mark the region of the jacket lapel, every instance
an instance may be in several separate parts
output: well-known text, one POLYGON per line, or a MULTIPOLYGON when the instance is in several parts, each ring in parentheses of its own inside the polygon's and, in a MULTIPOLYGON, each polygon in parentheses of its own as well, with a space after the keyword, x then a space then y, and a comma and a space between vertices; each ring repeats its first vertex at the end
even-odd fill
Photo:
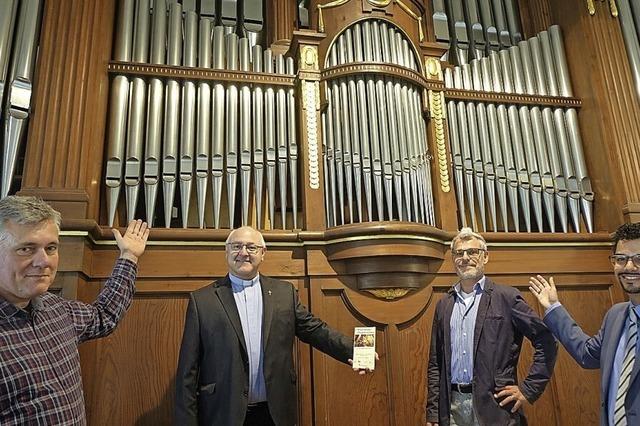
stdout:
MULTIPOLYGON (((601 368, 603 377, 601 382, 602 386, 602 393, 608 397, 610 380, 616 353, 618 345, 626 323, 628 307, 622 310, 615 317, 610 328, 610 335, 602 344, 603 352, 601 355, 601 368), (606 365, 602 365, 602 360, 610 360, 606 365)), ((605 336, 608 334, 606 329, 605 331, 605 336)), ((633 372, 632 374, 632 381, 633 379, 633 372)))
POLYGON ((487 312, 490 305, 491 298, 491 294, 493 290, 494 286, 493 282, 487 278, 485 278, 485 283, 484 287, 478 308, 475 325, 474 332, 474 339, 473 348, 474 360, 476 355, 479 341, 482 330, 487 312))
POLYGON ((245 354, 247 353, 246 344, 239 315, 233 294, 233 291, 231 286, 231 282, 228 275, 221 280, 215 283, 215 287, 216 293, 228 317, 230 322, 236 333, 245 354))
MULTIPOLYGON (((630 382, 629 386, 630 390, 632 385, 633 387, 634 380, 636 380, 640 371, 640 358, 639 360, 640 355, 637 351, 637 342, 636 345, 636 357, 632 371, 630 378, 630 382)), ((638 327, 640 328, 640 323, 638 323, 638 327)), ((628 309, 624 311, 628 313, 628 309)), ((626 325, 626 320, 625 322, 625 327, 626 325)))
POLYGON ((455 304, 455 290, 453 286, 448 292, 443 314, 443 324, 442 324, 444 331, 444 352, 445 354, 444 361, 446 365, 446 369, 448 378, 449 380, 451 376, 451 362, 450 362, 452 354, 451 351, 451 329, 450 325, 453 308, 455 304))
POLYGON ((260 281, 262 294, 263 304, 263 322, 262 326, 263 344, 263 348, 266 348, 266 344, 268 340, 269 334, 271 328, 271 324, 273 316, 273 288, 274 284, 272 280, 267 277, 260 275, 260 281))

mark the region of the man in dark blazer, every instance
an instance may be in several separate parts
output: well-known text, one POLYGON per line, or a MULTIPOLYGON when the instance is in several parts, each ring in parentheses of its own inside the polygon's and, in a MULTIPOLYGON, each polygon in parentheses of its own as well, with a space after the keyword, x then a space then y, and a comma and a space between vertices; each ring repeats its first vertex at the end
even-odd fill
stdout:
POLYGON ((251 227, 243 227, 231 232, 226 243, 226 256, 229 267, 229 275, 191 294, 186 315, 186 319, 176 378, 176 397, 175 424, 181 426, 201 424, 227 426, 269 425, 288 426, 297 424, 297 408, 296 377, 292 354, 293 342, 296 337, 338 360, 347 363, 353 352, 353 345, 350 339, 328 327, 326 323, 315 317, 300 303, 297 292, 291 283, 269 278, 259 274, 258 269, 264 258, 266 247, 262 235, 251 227))
POLYGON ((557 354, 557 346, 552 335, 535 313, 524 300, 518 290, 511 287, 496 284, 484 276, 484 267, 489 260, 486 243, 483 237, 464 227, 451 243, 454 264, 459 280, 438 302, 434 317, 428 366, 427 425, 478 425, 485 426, 526 424, 521 408, 525 400, 532 404, 542 394, 551 376, 557 354), (525 380, 517 384, 517 366, 524 335, 532 342, 534 349, 533 362, 525 380))
POLYGON ((606 313, 601 327, 597 334, 592 337, 584 333, 565 308, 560 304, 553 278, 548 281, 539 275, 530 279, 530 289, 545 309, 544 322, 566 349, 584 369, 601 369, 601 396, 600 425, 640 425, 640 366, 638 341, 629 345, 628 334, 631 320, 636 322, 640 312, 640 223, 625 224, 618 228, 614 235, 613 253, 610 257, 615 277, 630 300, 616 304, 606 313), (635 351, 635 359, 629 359, 627 375, 624 366, 626 350, 629 346, 631 351, 635 351), (629 383, 624 390, 619 389, 621 381, 629 383))

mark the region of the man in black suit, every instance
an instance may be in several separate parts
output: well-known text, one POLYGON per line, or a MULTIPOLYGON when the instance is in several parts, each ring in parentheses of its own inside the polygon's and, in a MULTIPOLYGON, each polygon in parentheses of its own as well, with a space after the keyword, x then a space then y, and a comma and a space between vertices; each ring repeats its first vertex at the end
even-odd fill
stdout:
POLYGON ((315 317, 300 303, 297 292, 291 283, 269 278, 258 273, 266 251, 263 235, 251 227, 243 227, 231 232, 226 242, 226 256, 229 267, 229 275, 191 294, 187 310, 186 319, 176 378, 176 399, 175 424, 183 426, 201 424, 227 426, 272 425, 289 426, 297 424, 296 379, 292 355, 294 336, 338 360, 347 363, 353 351, 352 340, 330 328, 321 320, 315 317))
POLYGON ((496 284, 484 276, 484 267, 489 259, 486 243, 483 237, 464 227, 451 243, 454 264, 459 280, 438 302, 434 316, 428 368, 427 426, 461 425, 470 426, 527 424, 520 409, 525 401, 532 403, 539 398, 551 376, 557 354, 557 346, 551 333, 524 300, 519 291, 511 287, 496 284), (519 385, 517 379, 517 366, 524 335, 532 342, 534 349, 533 362, 527 376, 519 385))

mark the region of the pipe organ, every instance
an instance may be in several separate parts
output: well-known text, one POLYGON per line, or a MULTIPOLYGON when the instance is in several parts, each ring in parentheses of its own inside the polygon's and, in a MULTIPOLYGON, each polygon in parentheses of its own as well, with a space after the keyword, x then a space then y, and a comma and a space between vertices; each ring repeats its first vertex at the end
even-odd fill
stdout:
MULTIPOLYGON (((617 8, 612 7, 611 14, 619 15, 622 33, 626 48, 627 54, 636 88, 636 92, 640 97, 640 4, 630 0, 618 0, 617 8)), ((595 14, 595 7, 592 12, 595 14)))
MULTIPOLYGON (((119 73, 114 63, 105 179, 108 223, 112 225, 123 191, 127 221, 141 213, 152 224, 158 214, 164 226, 231 228, 251 222, 261 228, 298 229, 299 174, 294 57, 264 49, 240 27, 224 26, 175 2, 128 0, 120 7, 114 61, 137 65, 132 73, 119 73), (145 64, 209 71, 209 79, 152 75, 147 80, 135 72, 145 64), (287 84, 257 83, 254 77, 268 75, 288 77, 287 84), (222 70, 238 72, 238 80, 219 81, 222 70)), ((456 66, 444 69, 451 159, 460 225, 493 232, 593 232, 593 193, 586 168, 576 109, 562 105, 566 97, 579 106, 579 100, 574 99, 559 28, 555 26, 523 41, 515 1, 503 0, 464 3, 456 0, 433 2, 435 37, 451 41, 445 57, 456 66), (485 93, 512 95, 506 103, 483 99, 485 93), (480 100, 455 100, 458 93, 476 93, 480 100), (521 104, 520 95, 536 97, 544 103, 521 104)), ((390 20, 365 18, 338 30, 327 49, 322 70, 325 103, 321 115, 325 219, 326 226, 394 220, 437 226, 428 136, 425 72, 417 46, 390 20)))
POLYGON ((370 221, 397 220, 435 225, 435 220, 429 154, 426 142, 426 124, 422 114, 422 88, 398 77, 362 73, 352 74, 342 78, 335 78, 331 76, 347 69, 350 64, 391 64, 418 75, 422 72, 412 44, 394 25, 381 20, 368 19, 356 23, 344 30, 333 42, 327 55, 325 67, 328 75, 326 86, 327 109, 322 114, 327 223, 327 227, 370 221))
MULTIPOLYGON (((456 101, 452 99, 448 103, 450 138, 460 217, 463 226, 471 225, 475 229, 520 232, 520 222, 524 223, 526 232, 556 231, 556 217, 561 232, 567 232, 570 224, 575 233, 581 231, 581 218, 588 232, 593 232, 593 192, 586 168, 576 109, 533 103, 529 105, 456 101), (479 211, 480 222, 476 219, 476 205, 479 211)), ((514 94, 544 97, 573 97, 559 26, 553 26, 530 39, 521 41, 517 45, 445 71, 445 84, 450 88, 458 90, 514 94)))
MULTIPOLYGON (((175 370, 188 294, 226 273, 225 242, 230 230, 246 224, 261 228, 269 247, 261 273, 291 281, 313 313, 349 336, 355 326, 376 326, 380 358, 375 373, 364 380, 347 373, 347 368, 297 342, 295 346, 299 425, 425 425, 426 367, 435 305, 457 279, 448 243, 458 229, 466 225, 486 236, 491 258, 486 271, 494 281, 518 288, 536 311, 542 312, 526 289, 529 274, 554 275, 564 305, 590 333, 596 331, 607 308, 625 297, 611 275, 609 233, 623 221, 640 221, 640 103, 637 65, 638 9, 634 1, 546 0, 0 0, 0 48, 1 196, 14 193, 41 196, 63 212, 60 266, 52 291, 90 303, 113 263, 115 248, 110 229, 136 217, 152 223, 151 242, 140 264, 136 297, 123 323, 107 341, 80 346, 89 424, 169 424, 172 418, 175 370)), ((598 378, 561 354, 554 378, 543 396, 525 411, 531 425, 595 424, 598 420, 598 378)), ((524 372, 532 350, 525 344, 519 369, 524 372)))
POLYGON ((298 229, 298 145, 296 133, 296 101, 293 84, 295 65, 293 59, 256 44, 257 38, 237 27, 224 26, 191 10, 183 11, 181 3, 156 0, 151 9, 148 1, 138 2, 135 9, 133 0, 125 1, 120 11, 114 57, 105 181, 109 224, 113 224, 121 193, 125 193, 127 220, 137 217, 139 200, 144 200, 144 218, 153 224, 157 213, 163 220, 160 226, 171 227, 175 212, 181 212, 177 222, 183 227, 231 228, 252 223, 262 228, 298 229), (145 79, 140 75, 140 70, 150 70, 147 96, 145 79), (180 77, 178 69, 190 75, 180 77), (190 219, 192 209, 198 213, 190 219))

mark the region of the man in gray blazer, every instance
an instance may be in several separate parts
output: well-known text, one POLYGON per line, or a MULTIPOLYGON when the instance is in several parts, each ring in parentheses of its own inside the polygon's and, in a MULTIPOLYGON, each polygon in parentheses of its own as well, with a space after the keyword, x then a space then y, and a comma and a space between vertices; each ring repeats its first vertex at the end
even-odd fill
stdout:
POLYGON ((267 251, 261 233, 250 227, 242 227, 231 232, 226 242, 226 257, 229 268, 229 275, 191 294, 186 315, 186 319, 176 378, 175 424, 183 426, 199 424, 233 426, 275 425, 290 426, 297 424, 296 375, 293 362, 292 349, 295 336, 343 363, 350 362, 353 350, 352 340, 332 329, 321 320, 315 317, 300 303, 297 292, 291 283, 269 278, 257 273, 267 251))
POLYGON ((545 279, 541 275, 529 278, 530 289, 545 309, 544 322, 566 349, 583 368, 592 369, 601 368, 601 425, 640 425, 640 361, 636 362, 638 357, 637 319, 640 314, 640 223, 621 225, 614 234, 613 253, 610 257, 616 279, 631 301, 615 304, 606 314, 599 332, 593 338, 584 333, 565 308, 560 304, 553 278, 545 279))
POLYGON ((437 303, 434 316, 428 366, 428 394, 426 408, 427 426, 513 426, 527 424, 521 409, 523 403, 533 403, 541 396, 551 376, 557 353, 557 345, 552 335, 516 288, 497 284, 484 275, 484 268, 489 259, 486 242, 482 236, 464 227, 451 243, 452 258, 459 280, 437 303), (517 367, 524 336, 530 340, 534 348, 533 360, 527 376, 518 384, 517 367))

